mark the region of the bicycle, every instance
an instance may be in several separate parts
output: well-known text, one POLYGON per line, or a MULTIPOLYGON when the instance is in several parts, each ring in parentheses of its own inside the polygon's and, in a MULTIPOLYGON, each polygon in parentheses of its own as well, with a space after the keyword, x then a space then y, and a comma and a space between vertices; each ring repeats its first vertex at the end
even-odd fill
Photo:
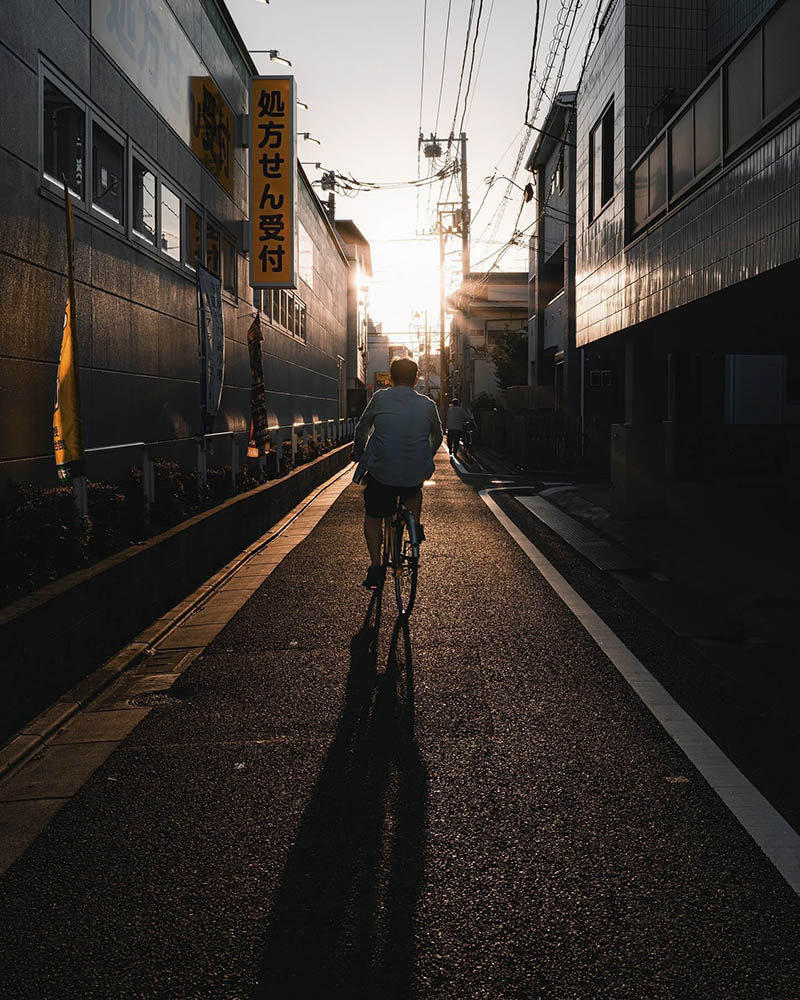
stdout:
POLYGON ((462 432, 461 445, 461 450, 462 456, 470 460, 475 460, 473 448, 475 437, 475 430, 473 425, 467 424, 462 432))
POLYGON ((400 615, 407 618, 413 609, 417 588, 419 556, 419 536, 417 522, 410 510, 404 504, 402 498, 398 496, 397 507, 393 514, 384 518, 383 557, 383 565, 386 572, 391 569, 394 580, 396 601, 400 615))

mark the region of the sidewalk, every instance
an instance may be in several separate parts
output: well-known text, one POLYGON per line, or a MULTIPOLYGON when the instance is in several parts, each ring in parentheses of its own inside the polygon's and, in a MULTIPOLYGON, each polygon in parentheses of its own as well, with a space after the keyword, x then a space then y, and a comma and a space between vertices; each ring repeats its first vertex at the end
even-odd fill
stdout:
MULTIPOLYGON (((185 670, 162 703, 147 713, 0 882, 0 918, 5 929, 0 968, 4 992, 15 1000, 61 998, 385 1000, 521 1000, 643 1000, 795 1000, 800 973, 800 901, 634 695, 472 488, 458 479, 442 451, 426 494, 420 590, 407 637, 397 630, 388 588, 379 623, 360 584, 366 566, 359 489, 349 486, 308 535, 279 559, 185 670), (415 682, 415 739, 403 736, 391 664, 411 658, 415 682)), ((125 710, 111 690, 94 714, 125 710)))
POLYGON ((666 514, 627 521, 614 514, 612 487, 580 484, 542 491, 543 497, 622 547, 663 578, 661 586, 621 575, 622 585, 677 633, 691 639, 709 660, 722 667, 731 680, 799 732, 796 707, 800 698, 800 630, 797 625, 800 596, 797 567, 800 562, 800 528, 789 520, 772 484, 746 483, 686 484, 676 492, 673 509, 666 514), (679 603, 667 596, 678 587, 682 593, 679 603))

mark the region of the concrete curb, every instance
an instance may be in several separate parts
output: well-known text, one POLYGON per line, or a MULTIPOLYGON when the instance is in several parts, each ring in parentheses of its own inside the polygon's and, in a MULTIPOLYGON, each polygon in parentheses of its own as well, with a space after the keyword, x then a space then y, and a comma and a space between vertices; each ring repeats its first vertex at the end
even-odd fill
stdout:
POLYGON ((96 698, 124 673, 140 664, 166 636, 181 624, 256 553, 281 534, 324 490, 349 471, 349 463, 326 481, 314 487, 295 508, 291 510, 263 535, 244 549, 163 616, 147 627, 117 653, 80 681, 53 704, 42 712, 15 734, 0 750, 0 780, 33 756, 77 713, 96 698))

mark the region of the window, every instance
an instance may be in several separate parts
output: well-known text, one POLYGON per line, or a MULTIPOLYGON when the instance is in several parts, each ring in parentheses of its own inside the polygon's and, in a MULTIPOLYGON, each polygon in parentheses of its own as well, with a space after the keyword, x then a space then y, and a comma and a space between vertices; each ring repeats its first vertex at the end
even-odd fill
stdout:
POLYGON ((43 165, 45 177, 62 187, 65 176, 71 192, 82 201, 84 197, 85 144, 85 110, 77 105, 49 80, 45 78, 43 94, 43 165))
POLYGON ((721 139, 720 134, 720 79, 718 75, 696 100, 694 107, 694 170, 696 176, 720 160, 721 139))
POLYGON ((120 224, 124 221, 123 209, 124 201, 124 147, 94 120, 92 126, 92 208, 110 221, 120 224))
POLYGON ((796 3, 785 3, 764 24, 764 109, 766 116, 774 113, 800 94, 800 61, 797 57, 797 41, 800 36, 800 6, 796 3))
POLYGON ((612 102, 590 133, 589 166, 589 215, 591 221, 597 216, 613 196, 613 184, 614 152, 613 143, 614 111, 612 102))
POLYGON ((666 204, 667 197, 666 184, 666 138, 662 138, 654 147, 648 158, 649 164, 649 214, 653 214, 663 208, 666 204))
POLYGON ((694 150, 693 145, 694 123, 694 108, 690 107, 678 120, 671 130, 670 135, 670 184, 672 193, 680 191, 692 182, 694 175, 694 150))
POLYGON ((198 261, 202 261, 202 221, 200 215, 191 207, 187 205, 185 209, 185 237, 186 253, 185 262, 188 267, 195 271, 198 261))
POLYGON ((213 273, 217 275, 221 275, 221 256, 220 231, 210 223, 206 225, 206 267, 213 273))
POLYGON ((133 217, 132 221, 133 231, 137 236, 155 246, 156 238, 156 176, 134 156, 133 161, 133 200, 133 217))
POLYGON ((762 99, 761 74, 761 36, 759 32, 740 50, 727 67, 727 149, 734 149, 753 134, 759 127, 762 115, 761 103, 762 99))
POLYGON ((314 279, 314 244, 309 234, 302 223, 298 223, 298 275, 308 286, 313 287, 314 279))
POLYGON ((179 196, 172 191, 166 184, 161 183, 161 230, 160 247, 163 253, 177 261, 181 261, 181 204, 179 196))
POLYGON ((307 342, 306 313, 306 308, 304 304, 298 300, 297 303, 297 335, 302 341, 307 342))
POLYGON ((237 286, 237 277, 236 273, 237 263, 237 258, 235 246, 226 238, 223 242, 223 286, 230 294, 235 295, 237 286))

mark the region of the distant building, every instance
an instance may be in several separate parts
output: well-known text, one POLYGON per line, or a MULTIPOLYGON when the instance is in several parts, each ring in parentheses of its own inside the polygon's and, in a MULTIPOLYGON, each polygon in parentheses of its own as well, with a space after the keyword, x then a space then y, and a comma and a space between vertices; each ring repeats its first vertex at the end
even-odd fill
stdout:
POLYGON ((371 249, 369 243, 352 220, 336 220, 335 227, 343 245, 349 264, 347 298, 347 343, 346 366, 347 416, 358 416, 364 409, 367 399, 367 341, 369 321, 369 287, 368 280, 372 275, 371 249))
MULTIPOLYGON (((470 272, 464 279, 459 289, 449 296, 447 302, 453 317, 450 331, 451 395, 468 407, 477 395, 486 394, 501 402, 503 391, 498 382, 492 354, 501 334, 508 332, 527 339, 528 315, 528 272, 494 272, 485 274, 470 272)), ((527 384, 527 374, 524 369, 520 371, 519 385, 527 384)))
POLYGON ((800 31, 800 0, 683 0, 665 5, 612 0, 602 18, 602 33, 589 60, 578 102, 577 149, 576 342, 579 347, 617 350, 624 358, 624 420, 614 428, 611 466, 614 483, 630 511, 649 509, 662 503, 666 482, 735 473, 779 474, 799 442, 789 425, 800 423, 800 349, 797 339, 800 207, 800 67, 795 50, 800 31))
MULTIPOLYGON (((0 141, 0 296, 3 306, 0 354, 0 397, 3 401, 3 434, 0 440, 0 480, 54 482, 51 419, 66 289, 66 261, 63 177, 74 194, 77 317, 85 446, 91 447, 158 441, 151 454, 192 463, 199 424, 198 357, 195 266, 199 260, 222 277, 226 359, 224 388, 215 430, 249 431, 250 385, 247 333, 254 311, 242 225, 248 214, 247 150, 238 143, 239 117, 247 112, 249 78, 256 70, 222 0, 195 0, 178 4, 147 0, 124 4, 111 0, 44 0, 34 5, 17 5, 1 24, 3 125, 0 141)), ((344 416, 341 400, 346 350, 348 260, 326 215, 302 170, 298 168, 299 287, 255 299, 262 312, 264 376, 272 425, 344 416)), ((106 475, 110 455, 117 455, 120 470, 130 464, 130 453, 114 452, 92 457, 87 468, 91 477, 106 475)))

